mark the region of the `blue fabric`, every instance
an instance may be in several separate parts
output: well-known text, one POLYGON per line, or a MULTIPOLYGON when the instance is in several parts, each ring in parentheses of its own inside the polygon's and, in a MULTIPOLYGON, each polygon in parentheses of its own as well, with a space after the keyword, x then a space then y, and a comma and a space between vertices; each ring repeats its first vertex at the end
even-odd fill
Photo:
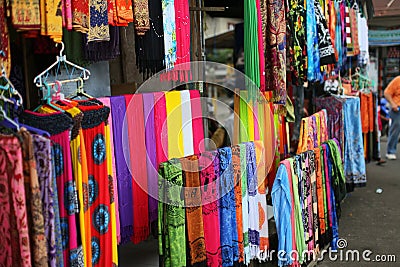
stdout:
POLYGON ((394 112, 392 109, 389 114, 390 114, 390 117, 392 120, 389 130, 388 140, 387 149, 387 153, 390 154, 396 154, 398 139, 399 141, 400 129, 400 111, 394 112))
POLYGON ((344 103, 343 107, 344 111, 344 126, 345 136, 344 159, 344 167, 346 179, 346 183, 350 186, 349 191, 351 191, 351 185, 355 185, 362 186, 366 184, 366 168, 365 164, 364 155, 363 139, 361 122, 360 109, 360 99, 355 97, 348 97, 344 103))
POLYGON ((322 79, 322 75, 320 69, 320 56, 318 47, 318 35, 316 18, 314 0, 306 0, 307 4, 306 8, 307 12, 306 24, 307 30, 307 56, 308 60, 307 71, 307 79, 310 81, 317 81, 322 79))
POLYGON ((220 235, 222 254, 222 266, 227 267, 232 266, 234 261, 238 261, 239 251, 237 240, 238 240, 238 236, 236 218, 236 208, 234 190, 234 181, 232 161, 232 153, 231 148, 224 148, 218 149, 219 161, 220 187, 219 193, 220 193, 219 203, 220 221, 220 235))
POLYGON ((329 179, 329 183, 331 186, 331 191, 330 196, 331 194, 331 199, 328 201, 331 201, 332 205, 331 204, 332 222, 332 238, 333 236, 331 243, 332 250, 335 251, 338 249, 337 242, 339 238, 338 227, 338 220, 336 210, 336 202, 335 198, 333 178, 332 176, 333 172, 333 168, 332 163, 333 165, 331 151, 330 147, 326 144, 326 151, 328 159, 327 161, 328 165, 328 177, 325 179, 329 179))
POLYGON ((272 189, 271 193, 274 213, 274 218, 276 222, 277 233, 278 235, 278 251, 286 251, 285 255, 284 260, 278 260, 278 266, 283 266, 292 263, 291 258, 289 254, 292 250, 292 244, 293 236, 291 222, 291 209, 292 211, 290 186, 288 173, 292 171, 285 166, 282 162, 278 168, 275 180, 272 189))

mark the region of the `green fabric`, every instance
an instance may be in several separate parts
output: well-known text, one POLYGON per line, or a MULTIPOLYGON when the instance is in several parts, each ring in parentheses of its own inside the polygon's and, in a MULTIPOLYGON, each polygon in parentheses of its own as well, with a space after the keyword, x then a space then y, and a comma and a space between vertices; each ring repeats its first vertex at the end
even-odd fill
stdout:
POLYGON ((63 31, 63 41, 65 45, 65 49, 64 53, 69 61, 84 67, 89 65, 89 62, 86 61, 84 55, 84 45, 83 34, 79 32, 73 31, 69 31, 64 28, 63 31))
POLYGON ((161 266, 168 267, 181 267, 186 266, 186 248, 185 225, 185 214, 183 192, 183 181, 182 168, 179 160, 175 159, 162 163, 159 170, 159 211, 158 224, 159 252, 164 264, 161 266))
POLYGON ((239 141, 240 143, 247 142, 249 141, 248 126, 248 108, 246 98, 247 100, 247 92, 245 91, 240 91, 240 95, 239 124, 239 141))
POLYGON ((295 118, 294 107, 292 102, 290 98, 288 97, 285 105, 286 113, 286 121, 289 122, 295 122, 295 118))
POLYGON ((344 170, 343 163, 342 161, 340 152, 336 142, 333 140, 328 140, 327 143, 330 149, 331 154, 333 161, 333 165, 334 167, 332 171, 332 177, 334 177, 333 183, 335 194, 335 198, 336 202, 340 203, 345 197, 347 192, 346 191, 346 179, 344 174, 344 170))
POLYGON ((246 88, 249 92, 248 99, 252 99, 255 100, 258 95, 259 90, 260 86, 260 69, 259 58, 258 35, 258 15, 257 10, 256 1, 252 0, 245 0, 244 3, 244 55, 245 73, 249 78, 249 80, 246 80, 246 88))
POLYGON ((297 174, 298 172, 294 170, 294 159, 292 158, 287 159, 290 163, 291 170, 292 174, 293 196, 294 200, 295 234, 296 242, 296 247, 299 254, 299 263, 303 263, 304 260, 302 256, 304 255, 303 253, 307 248, 305 240, 305 235, 303 222, 302 215, 302 210, 300 205, 299 186, 298 176, 297 174))

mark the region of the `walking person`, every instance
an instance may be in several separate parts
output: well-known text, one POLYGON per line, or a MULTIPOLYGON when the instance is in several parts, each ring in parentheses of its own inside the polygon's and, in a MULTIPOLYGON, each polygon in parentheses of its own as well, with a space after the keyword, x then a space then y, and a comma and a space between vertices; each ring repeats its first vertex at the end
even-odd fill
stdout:
POLYGON ((388 159, 395 160, 396 158, 396 151, 400 133, 400 113, 399 109, 400 105, 400 75, 391 81, 385 90, 384 95, 387 100, 390 104, 391 108, 390 112, 391 124, 389 130, 388 140, 387 147, 387 152, 386 156, 388 159))

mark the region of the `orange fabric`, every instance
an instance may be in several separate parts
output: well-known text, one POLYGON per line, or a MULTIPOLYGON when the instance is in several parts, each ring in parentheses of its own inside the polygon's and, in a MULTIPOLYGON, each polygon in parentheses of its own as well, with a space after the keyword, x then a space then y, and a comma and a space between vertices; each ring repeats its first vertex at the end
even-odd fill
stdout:
POLYGON ((318 213, 321 234, 325 234, 325 225, 324 204, 323 192, 322 177, 322 170, 320 152, 320 148, 315 148, 314 150, 315 154, 316 172, 316 177, 317 193, 318 213))
MULTIPOLYGON (((239 233, 243 233, 243 223, 242 204, 241 172, 240 153, 240 149, 239 145, 232 146, 232 160, 234 175, 234 184, 236 211, 237 231, 239 233)), ((244 263, 244 234, 238 234, 239 259, 239 263, 244 263)))
POLYGON ((385 94, 389 94, 390 95, 397 106, 400 106, 400 76, 398 76, 392 80, 389 84, 385 90, 385 94))

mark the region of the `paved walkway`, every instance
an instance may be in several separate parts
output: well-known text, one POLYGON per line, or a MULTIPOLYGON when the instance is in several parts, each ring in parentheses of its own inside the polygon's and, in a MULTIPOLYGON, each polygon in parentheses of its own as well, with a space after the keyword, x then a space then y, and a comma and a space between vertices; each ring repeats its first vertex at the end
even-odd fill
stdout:
MULTIPOLYGON (((347 247, 342 251, 344 261, 340 261, 340 251, 337 255, 339 259, 335 261, 331 261, 327 255, 323 262, 318 263, 318 266, 325 267, 347 266, 351 267, 376 266, 400 266, 400 159, 392 161, 387 161, 385 165, 378 166, 374 162, 367 164, 367 178, 368 180, 366 188, 356 188, 354 192, 348 195, 342 206, 342 217, 339 223, 339 236, 347 241, 347 247), (375 256, 381 256, 381 260, 387 255, 396 255, 396 262, 391 262, 379 263, 375 260, 375 256), (351 253, 347 250, 358 250, 360 254, 360 261, 352 261, 351 253), (372 260, 369 262, 363 260, 362 253, 367 250, 369 250, 373 253, 368 256, 372 260), (383 190, 381 194, 375 193, 378 188, 383 190), (350 261, 346 261, 346 253, 349 257, 350 261)), ((382 143, 382 155, 386 154, 386 143, 382 143)), ((369 252, 365 252, 367 256, 369 252)))

